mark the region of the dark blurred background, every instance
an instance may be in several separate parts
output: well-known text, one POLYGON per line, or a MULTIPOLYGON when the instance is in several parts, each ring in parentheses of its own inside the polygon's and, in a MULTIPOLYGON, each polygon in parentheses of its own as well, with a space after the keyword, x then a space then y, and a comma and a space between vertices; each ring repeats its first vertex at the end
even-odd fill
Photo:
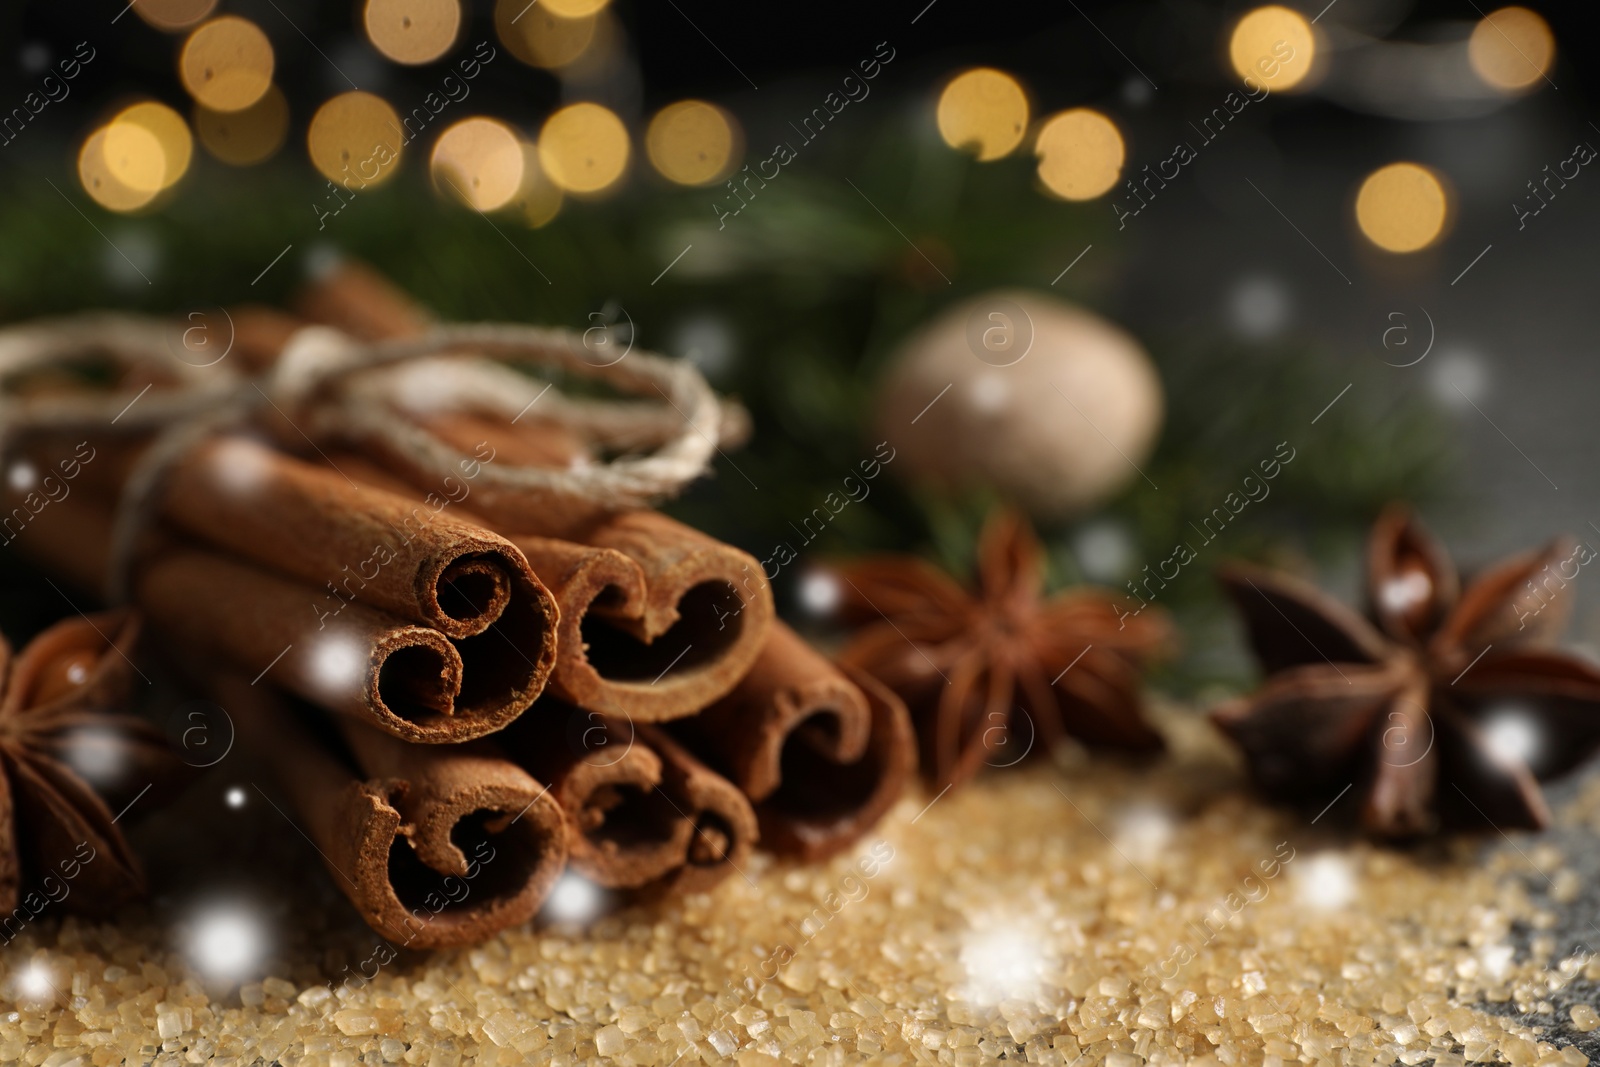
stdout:
MULTIPOLYGON (((1207 571, 1224 554, 1264 556, 1313 571, 1353 594, 1362 530, 1386 499, 1412 499, 1470 564, 1564 531, 1600 539, 1590 305, 1600 190, 1575 147, 1600 140, 1591 109, 1597 77, 1584 4, 1493 9, 1466 2, 982 4, 961 0, 772 7, 724 0, 352 3, 263 0, 139 0, 134 3, 12 3, 0 11, 0 105, 9 115, 0 156, 0 320, 116 305, 167 314, 248 302, 283 303, 330 256, 365 259, 446 318, 528 320, 583 329, 601 316, 647 347, 691 359, 752 411, 755 435, 674 509, 765 558, 882 437, 886 369, 916 362, 903 343, 946 309, 1006 288, 1077 303, 1130 334, 1160 373, 1167 404, 1154 427, 1126 426, 1128 470, 1067 508, 1035 507, 1059 580, 1121 584, 1161 558, 1280 440, 1298 448, 1296 463, 1166 594, 1189 625, 1190 651, 1173 678, 1185 687, 1232 676, 1240 666, 1207 571), (307 150, 318 109, 359 88, 404 113, 440 90, 482 41, 496 54, 372 185, 340 199, 307 150), (213 109, 180 74, 186 41, 224 15, 247 20, 269 41, 281 129, 259 108, 213 109), (605 107, 626 130, 627 165, 599 190, 550 171, 550 115, 585 100, 605 107), (1080 107, 1107 119, 1122 147, 1110 187, 1073 199, 1049 175, 1049 122, 1080 107), (1300 64, 1209 139, 1195 127, 1242 84, 1229 51, 1249 18, 1264 19, 1266 42, 1301 39, 1300 64), (437 145, 456 122, 489 118, 526 146, 514 197, 462 205, 449 176, 493 187, 496 175, 470 139, 452 155, 437 145), (1386 251, 1382 227, 1425 228, 1429 204, 1404 187, 1365 224, 1355 208, 1365 180, 1397 161, 1421 165, 1444 204, 1442 221, 1416 250, 1386 251), (735 135, 722 161, 693 124, 662 140, 663 157, 711 167, 674 178, 651 160, 651 123, 665 107, 704 100, 735 135), (192 144, 186 169, 151 180, 141 150, 171 134, 125 136, 130 108, 151 101, 171 109, 192 144), (883 61, 866 97, 841 109, 811 142, 789 132, 875 53, 883 61), (983 126, 1011 122, 1002 100, 951 96, 958 75, 990 67, 1027 101, 1014 141, 983 126), (800 150, 736 217, 725 178, 787 138, 800 150), (433 59, 401 63, 374 42, 373 20, 422 45, 441 8, 460 12, 433 59), (1128 188, 1186 139, 1201 150, 1133 218, 1128 188), (75 51, 93 50, 60 100, 33 106, 75 51), (979 132, 970 144, 940 127, 942 98, 954 125, 979 132)), ((1115 457, 1066 457, 1059 469, 1004 470, 1001 456, 975 478, 963 455, 987 447, 972 436, 893 470, 866 506, 847 508, 777 581, 785 608, 825 614, 827 594, 805 580, 825 558, 880 548, 915 549, 964 567, 979 518, 996 496, 1039 494, 1115 457)), ((1089 419, 1124 408, 1120 378, 1086 401, 1089 419)), ((1596 598, 1582 595, 1577 638, 1600 645, 1596 598)), ((1070 175, 1092 145, 1072 140, 1057 162, 1070 175)))

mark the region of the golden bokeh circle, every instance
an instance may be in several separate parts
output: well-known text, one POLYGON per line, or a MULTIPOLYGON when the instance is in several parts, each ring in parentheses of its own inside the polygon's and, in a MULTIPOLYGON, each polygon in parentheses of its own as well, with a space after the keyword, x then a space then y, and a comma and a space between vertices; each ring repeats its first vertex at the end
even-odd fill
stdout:
POLYGON ((1535 12, 1519 5, 1492 11, 1477 23, 1468 42, 1469 62, 1480 78, 1493 87, 1510 92, 1526 89, 1543 78, 1553 62, 1555 51, 1554 36, 1545 20, 1535 12))
POLYGON ((254 23, 236 16, 226 15, 208 21, 196 29, 185 42, 179 60, 180 77, 186 89, 200 105, 216 111, 238 111, 257 102, 271 85, 275 62, 271 42, 254 23))
POLYGON ((194 123, 199 140, 210 154, 223 163, 235 166, 247 166, 262 162, 276 153, 286 141, 289 125, 289 110, 285 96, 277 85, 273 85, 256 103, 243 110, 231 112, 217 112, 197 106, 194 115, 194 123))
POLYGON ((609 0, 540 0, 541 4, 557 16, 569 19, 581 18, 597 14, 608 5, 609 0))
POLYGON ((1067 200, 1086 200, 1100 196, 1113 187, 1120 177, 1126 151, 1123 139, 1116 125, 1107 116, 1089 108, 1076 108, 1059 113, 1048 120, 1040 130, 1035 143, 1035 153, 1039 157, 1038 172, 1041 181, 1050 192, 1067 200))
MULTIPOLYGON (((148 205, 159 189, 135 189, 127 185, 116 176, 108 164, 104 151, 108 129, 103 127, 94 131, 86 140, 79 153, 78 170, 81 185, 91 198, 108 210, 119 212, 131 212, 148 205)), ((160 154, 160 145, 153 135, 138 127, 131 127, 121 138, 123 149, 160 154)))
POLYGON ((183 117, 169 106, 153 101, 146 101, 126 107, 108 124, 104 152, 108 166, 118 178, 131 188, 142 191, 148 188, 147 182, 155 171, 139 138, 131 146, 126 141, 124 127, 136 127, 154 137, 160 149, 160 173, 155 176, 154 192, 170 187, 183 177, 190 164, 193 151, 193 139, 183 117), (133 170, 119 170, 126 159, 134 159, 133 170))
POLYGON ((626 168, 630 149, 627 131, 620 119, 608 109, 598 104, 583 102, 559 109, 546 120, 538 140, 541 166, 551 181, 565 191, 579 194, 600 192, 618 181, 626 168))
POLYGON ((1316 40, 1314 28, 1301 13, 1280 5, 1267 5, 1248 12, 1235 25, 1229 43, 1229 57, 1235 72, 1242 78, 1273 91, 1287 90, 1301 83, 1311 72, 1316 56, 1316 40))
POLYGON ((366 32, 373 46, 388 59, 401 64, 416 65, 429 63, 439 58, 455 43, 463 15, 459 0, 367 0, 363 17, 366 32))
POLYGON ((1010 153, 1022 141, 1029 119, 1029 104, 1021 85, 1010 75, 992 68, 975 68, 958 75, 947 84, 938 101, 936 116, 939 132, 948 145, 974 152, 981 162, 998 159, 1010 153))
POLYGON ((524 154, 519 139, 505 124, 485 117, 471 117, 450 125, 436 140, 430 160, 430 168, 438 189, 480 211, 493 211, 505 206, 517 195, 523 184, 524 154))
POLYGON ((562 190, 552 182, 544 172, 539 157, 538 147, 534 143, 524 142, 521 146, 523 157, 523 181, 512 203, 513 208, 529 227, 538 228, 553 220, 559 212, 563 201, 562 190))
POLYGON ((672 182, 693 186, 714 183, 727 173, 733 161, 740 138, 735 120, 720 108, 701 100, 684 100, 665 106, 652 118, 645 135, 646 152, 655 169, 672 182))
POLYGON ((210 15, 217 5, 217 0, 138 0, 132 5, 134 11, 143 21, 157 29, 170 32, 178 31, 194 25, 210 15))
POLYGON ((527 0, 497 0, 494 17, 497 36, 515 58, 526 64, 543 69, 557 69, 570 65, 584 55, 595 38, 600 8, 593 13, 571 17, 562 16, 542 2, 529 6, 527 0))
POLYGON ((122 185, 136 193, 153 195, 165 187, 166 161, 161 142, 153 132, 141 125, 125 122, 113 122, 104 128, 101 150, 107 171, 122 185))
POLYGON ((1357 195, 1355 210, 1358 224, 1363 234, 1377 246, 1387 251, 1401 253, 1418 251, 1434 243, 1443 232, 1449 213, 1449 197, 1441 180, 1428 168, 1409 162, 1398 162, 1379 168, 1365 179, 1357 195))
POLYGON ((334 97, 324 103, 313 116, 307 132, 307 146, 313 165, 328 179, 345 185, 368 186, 381 184, 395 173, 402 148, 403 135, 398 116, 392 107, 380 97, 361 91, 349 91, 334 97))

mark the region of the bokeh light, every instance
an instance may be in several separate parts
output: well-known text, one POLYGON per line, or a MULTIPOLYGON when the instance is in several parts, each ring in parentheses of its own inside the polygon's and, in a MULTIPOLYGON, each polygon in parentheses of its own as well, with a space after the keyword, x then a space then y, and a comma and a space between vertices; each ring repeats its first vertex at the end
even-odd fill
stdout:
POLYGON ((7 472, 7 484, 15 491, 19 493, 25 493, 37 483, 37 468, 31 463, 23 459, 19 459, 11 464, 7 472))
POLYGON ((797 587, 797 598, 802 608, 808 615, 819 618, 831 618, 844 597, 838 574, 831 570, 813 567, 802 574, 797 587))
POLYGON ((1228 297, 1228 319, 1233 330, 1240 335, 1255 340, 1264 340, 1280 334, 1288 325, 1293 313, 1293 298, 1286 282, 1272 274, 1252 274, 1239 279, 1232 287, 1228 297))
POLYGON ((17 1000, 32 1006, 39 1006, 53 1001, 60 994, 56 984, 59 979, 48 964, 36 959, 13 972, 12 984, 12 994, 17 1000))
POLYGON ((1424 605, 1434 594, 1434 586, 1427 573, 1420 569, 1408 569, 1403 571, 1383 581, 1378 587, 1376 597, 1378 605, 1388 612, 1397 615, 1404 615, 1424 605))
POLYGON ((626 128, 614 113, 599 104, 583 102, 560 109, 548 118, 539 136, 539 151, 542 168, 550 180, 565 191, 579 194, 600 192, 615 183, 625 170, 629 154, 629 141, 626 128))
POLYGON ((1520 708, 1509 708, 1499 712, 1482 724, 1481 728, 1484 745, 1491 758, 1505 766, 1528 766, 1536 761, 1542 750, 1540 730, 1534 719, 1520 708))
POLYGON ((978 1004, 992 1005, 1004 1000, 1015 999, 1028 1000, 1039 993, 1043 978, 1050 968, 1045 952, 1045 942, 1035 924, 1013 924, 1009 922, 993 922, 972 930, 963 939, 960 950, 960 961, 966 974, 965 994, 978 1004))
POLYGON ((1474 406, 1487 397, 1493 382, 1489 363, 1480 352, 1468 348, 1448 347, 1428 360, 1429 373, 1426 378, 1428 392, 1441 407, 1462 414, 1476 414, 1474 406))
POLYGON ((1157 860, 1168 847, 1177 831, 1177 823, 1171 811, 1155 802, 1141 801, 1130 804, 1118 814, 1115 822, 1114 845, 1133 863, 1148 863, 1157 860))
POLYGON ((213 906, 196 918, 187 948, 187 954, 193 964, 202 974, 215 979, 232 980, 247 976, 257 967, 265 951, 265 939, 261 923, 257 916, 237 905, 213 906))
POLYGON ((1431 245, 1442 233, 1448 216, 1448 196, 1442 183, 1432 171, 1415 163, 1402 162, 1388 165, 1373 172, 1363 183, 1356 199, 1356 216, 1360 229, 1369 240, 1386 251, 1401 253, 1417 251, 1431 245))
POLYGON ((526 0, 497 0, 494 17, 497 36, 510 52, 523 63, 545 69, 558 69, 569 65, 581 58, 595 38, 599 8, 595 13, 565 18, 544 2, 530 5, 526 0))
POLYGON ((413 65, 429 63, 443 55, 454 43, 460 27, 462 14, 459 0, 367 0, 363 16, 366 33, 375 48, 387 58, 398 63, 413 65))
POLYGON ((541 0, 541 4, 557 16, 570 19, 579 18, 596 14, 606 7, 610 0, 541 0))
POLYGON ((596 884, 569 870, 558 879, 544 905, 544 913, 554 921, 581 924, 586 923, 599 916, 605 902, 603 892, 596 884))
POLYGON ((503 123, 488 118, 472 117, 460 121, 447 128, 435 142, 430 164, 436 187, 479 211, 493 211, 505 206, 518 194, 523 182, 524 154, 517 136, 503 123))
POLYGON ((160 30, 171 32, 182 30, 194 25, 210 15, 217 5, 217 0, 140 0, 132 5, 135 13, 146 23, 160 30))
POLYGON ((1051 193, 1068 200, 1088 200, 1104 194, 1118 183, 1125 158, 1125 145, 1116 125, 1105 115, 1088 108, 1077 108, 1054 115, 1040 130, 1035 145, 1040 180, 1051 193))
POLYGON ((185 42, 179 59, 179 73, 185 88, 200 105, 216 111, 237 111, 255 104, 271 86, 275 60, 272 46, 265 35, 253 22, 230 14, 208 21, 195 30, 185 42))
POLYGON ((1291 874, 1298 902, 1316 910, 1337 910, 1349 904, 1357 895, 1358 887, 1356 872, 1349 858, 1337 852, 1326 851, 1299 860, 1292 865, 1291 874))
POLYGON ((739 135, 735 122, 722 109, 700 100, 685 100, 663 107, 651 120, 645 136, 646 153, 655 169, 670 181, 685 185, 704 185, 716 182, 726 174, 736 156, 739 135))
POLYGON ((67 763, 81 778, 99 790, 114 786, 123 780, 129 769, 129 757, 130 749, 127 735, 115 729, 103 726, 90 726, 72 730, 62 736, 61 751, 67 763))
POLYGON ((722 378, 732 369, 739 357, 739 340, 734 329, 725 316, 709 310, 697 310, 689 313, 675 323, 671 330, 666 351, 681 357, 696 366, 709 378, 715 381, 722 378))
POLYGON ((232 786, 225 792, 225 802, 229 808, 240 809, 246 805, 247 795, 244 789, 239 786, 232 786))
POLYGON ((1100 518, 1091 520, 1079 528, 1072 538, 1071 547, 1079 567, 1087 578, 1108 583, 1120 579, 1133 571, 1138 546, 1127 525, 1116 519, 1100 518))
POLYGON ((105 127, 102 150, 107 168, 114 179, 136 193, 153 194, 163 189, 166 170, 165 154, 158 138, 147 128, 139 124, 114 122, 105 127))
MULTIPOLYGON (((249 496, 259 493, 266 482, 270 472, 269 454, 254 442, 235 436, 223 438, 208 450, 204 472, 210 484, 222 492, 240 496, 249 496)), ((192 357, 183 361, 196 365, 208 360, 191 360, 197 353, 185 339, 182 344, 184 355, 192 357)))
MULTIPOLYGON (((116 176, 108 162, 106 152, 108 128, 103 127, 94 131, 86 140, 80 151, 78 159, 78 173, 83 189, 101 206, 114 212, 131 212, 143 207, 152 201, 159 190, 159 182, 148 188, 133 188, 116 176)), ((148 131, 136 126, 131 126, 117 137, 117 149, 124 155, 131 153, 158 160, 163 174, 165 166, 159 142, 148 131)), ((118 169, 124 172, 139 172, 149 166, 124 158, 119 160, 118 169)))
POLYGON ((1267 5, 1251 11, 1242 17, 1235 26, 1229 44, 1230 59, 1235 72, 1255 85, 1263 85, 1270 91, 1281 91, 1299 85, 1311 71, 1317 53, 1314 29, 1302 14, 1280 5, 1267 5))
POLYGON ((281 90, 274 84, 254 105, 238 111, 220 112, 197 106, 194 115, 195 129, 202 144, 213 157, 224 163, 235 166, 247 166, 262 162, 276 153, 286 141, 289 125, 289 113, 287 101, 281 90))
POLYGON ((520 146, 523 157, 523 174, 522 183, 511 206, 529 227, 538 228, 553 220, 559 212, 563 201, 563 193, 544 172, 537 145, 529 142, 523 142, 520 146))
POLYGON ((1022 141, 1029 117, 1029 105, 1021 85, 1009 74, 990 68, 978 68, 964 72, 950 81, 940 96, 936 115, 939 130, 947 145, 974 151, 980 161, 999 159, 1009 153, 1022 141))
POLYGON ((1497 9, 1480 20, 1474 28, 1468 43, 1469 62, 1480 78, 1493 87, 1510 92, 1526 89, 1543 78, 1553 62, 1555 51, 1554 36, 1544 19, 1534 11, 1518 6, 1497 9))
POLYGON ((327 179, 349 186, 367 186, 380 184, 396 173, 403 137, 398 115, 386 101, 372 94, 360 91, 349 91, 326 101, 313 116, 307 134, 308 151, 313 164, 327 179))
POLYGON ((360 693, 366 680, 371 659, 371 648, 348 634, 331 633, 318 638, 310 653, 310 669, 314 684, 329 700, 344 699, 360 693))
POLYGON ((123 138, 128 127, 138 127, 155 138, 160 150, 161 173, 155 177, 155 191, 171 187, 185 175, 192 159, 193 140, 187 125, 179 113, 164 104, 149 101, 131 105, 119 113, 107 127, 107 161, 118 178, 132 188, 143 190, 147 188, 140 174, 118 170, 123 138))

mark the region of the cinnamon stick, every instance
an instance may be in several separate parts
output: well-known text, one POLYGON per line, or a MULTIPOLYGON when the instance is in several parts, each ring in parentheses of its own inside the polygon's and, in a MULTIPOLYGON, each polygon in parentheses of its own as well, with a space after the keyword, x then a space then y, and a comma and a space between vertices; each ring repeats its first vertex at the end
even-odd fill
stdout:
POLYGON ((626 722, 545 697, 531 713, 496 738, 515 761, 548 784, 567 816, 571 865, 596 884, 615 889, 691 892, 707 890, 744 865, 757 837, 756 817, 740 791, 656 727, 626 722))
POLYGON ((266 679, 335 712, 366 719, 391 734, 411 741, 434 743, 483 735, 499 725, 501 716, 480 716, 460 706, 464 677, 463 657, 439 632, 360 605, 349 606, 336 627, 320 632, 305 609, 308 587, 221 555, 191 548, 176 547, 160 551, 140 567, 134 588, 135 600, 154 625, 192 654, 219 656, 235 669, 266 679))
POLYGON ((752 800, 759 822, 762 847, 813 862, 837 854, 864 835, 900 797, 915 768, 915 740, 907 710, 897 697, 861 671, 835 667, 781 621, 774 624, 754 668, 727 697, 670 728, 715 769, 729 777, 752 800))
MULTIPOLYGON (((137 567, 131 593, 153 627, 195 654, 215 657, 238 671, 414 742, 435 743, 466 740, 492 732, 520 714, 525 706, 483 688, 469 689, 473 666, 482 666, 467 641, 451 641, 438 631, 358 603, 346 605, 335 621, 322 624, 312 608, 318 599, 316 590, 301 582, 167 536, 152 535, 137 567)), ((44 507, 14 541, 19 550, 83 590, 102 590, 109 561, 112 520, 110 504, 82 490, 44 507)))
MULTIPOLYGON (((569 584, 560 600, 568 633, 576 629, 584 641, 563 641, 554 686, 564 698, 639 722, 663 721, 690 714, 729 692, 755 661, 774 614, 773 596, 760 563, 749 555, 654 511, 613 513, 548 499, 546 495, 483 484, 473 488, 470 509, 529 551, 528 538, 556 539, 619 552, 641 568, 646 596, 631 596, 627 585, 594 586, 600 574, 618 572, 614 558, 588 563, 588 579, 569 584)), ((413 335, 425 329, 431 317, 404 293, 368 267, 346 261, 322 276, 299 297, 298 308, 307 317, 369 340, 413 335)), ((485 443, 499 462, 530 466, 560 467, 597 461, 597 451, 565 425, 525 412, 510 420, 474 412, 414 413, 430 431, 468 455, 485 443)), ((379 453, 371 457, 417 487, 426 488, 428 476, 403 456, 379 453)), ((553 548, 550 555, 530 559, 536 572, 550 580, 575 557, 553 548)))
MULTIPOLYGON (((518 551, 506 540, 453 510, 449 496, 402 494, 358 481, 338 466, 319 466, 275 450, 243 436, 224 436, 201 442, 170 467, 160 490, 159 516, 174 528, 268 568, 311 582, 326 590, 315 610, 319 618, 337 615, 343 603, 357 599, 458 638, 474 637, 498 622, 518 599, 532 601, 534 618, 518 619, 516 624, 553 626, 554 605, 518 551)), ((103 447, 100 463, 84 466, 83 486, 105 495, 119 494, 143 446, 103 447)), ((65 447, 62 442, 38 440, 29 451, 40 456, 65 447)))
POLYGON ((642 722, 660 722, 690 714, 730 691, 753 664, 774 615, 771 592, 758 562, 744 553, 655 511, 619 513, 584 531, 570 531, 587 550, 578 552, 554 538, 520 535, 511 537, 538 573, 548 576, 565 617, 564 636, 576 634, 560 646, 556 687, 568 700, 642 722))
POLYGON ((343 727, 343 747, 333 738, 321 737, 266 690, 229 676, 215 681, 216 698, 234 720, 241 741, 266 760, 291 801, 298 823, 324 858, 332 876, 369 924, 398 947, 439 948, 479 943, 505 928, 531 920, 565 866, 567 837, 563 814, 550 792, 483 741, 448 747, 410 745, 352 721, 343 727))
MULTIPOLYGON (((589 527, 555 523, 562 536, 512 535, 507 538, 524 556, 560 608, 550 692, 570 703, 643 722, 661 722, 691 714, 729 691, 758 655, 761 638, 773 617, 771 593, 755 559, 655 511, 616 513, 589 527)), ((396 493, 417 494, 398 474, 361 455, 335 452, 330 461, 355 480, 396 493)), ((474 487, 457 512, 477 518, 485 505, 486 487, 474 487)))

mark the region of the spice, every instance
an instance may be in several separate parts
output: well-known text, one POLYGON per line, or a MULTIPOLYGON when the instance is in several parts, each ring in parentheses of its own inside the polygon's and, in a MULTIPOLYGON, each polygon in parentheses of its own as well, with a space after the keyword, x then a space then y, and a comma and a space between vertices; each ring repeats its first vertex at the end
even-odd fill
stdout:
MULTIPOLYGON (((154 627, 254 678, 257 673, 325 707, 365 719, 408 740, 434 743, 483 736, 519 715, 543 689, 555 659, 556 603, 513 544, 443 508, 370 487, 240 437, 202 442, 175 465, 157 500, 163 532, 143 539, 132 570, 131 593, 154 627)), ((41 513, 17 539, 17 548, 85 589, 104 590, 112 563, 113 515, 106 493, 126 477, 125 456, 86 470, 84 487, 41 513)))
POLYGON ((938 786, 965 781, 985 763, 1012 765, 1034 748, 1043 749, 1070 735, 1087 744, 1146 751, 1162 748, 1162 738, 1142 715, 1137 666, 1166 643, 1170 631, 1164 615, 1147 611, 1121 620, 1111 593, 1087 586, 1044 597, 1041 547, 1025 519, 1013 510, 998 510, 987 521, 979 541, 976 588, 970 590, 930 564, 910 556, 868 558, 843 567, 845 618, 861 628, 840 655, 840 662, 862 668, 897 694, 909 707, 921 746, 923 772, 938 786))
POLYGON ((344 720, 336 733, 317 729, 315 717, 302 717, 268 690, 236 678, 218 677, 212 689, 234 719, 242 741, 265 758, 336 883, 374 929, 399 947, 434 948, 480 943, 502 929, 530 920, 554 885, 567 858, 565 819, 547 788, 514 765, 489 741, 427 746, 411 744, 353 720, 344 720))
POLYGON ((656 727, 613 718, 547 697, 496 738, 511 758, 546 783, 566 814, 572 867, 604 888, 705 891, 747 863, 758 832, 755 815, 737 788, 656 727))
POLYGON ((1404 837, 1450 827, 1543 828, 1551 818, 1537 782, 1574 769, 1600 747, 1600 668, 1550 647, 1570 608, 1568 581, 1544 582, 1548 568, 1568 554, 1561 543, 1510 558, 1486 570, 1462 590, 1454 564, 1409 510, 1393 505, 1373 525, 1367 556, 1371 622, 1309 584, 1287 575, 1244 564, 1227 565, 1219 577, 1243 615, 1252 645, 1269 677, 1255 694, 1214 710, 1213 719, 1243 750, 1260 787, 1275 798, 1324 804, 1353 783, 1359 791, 1361 824, 1372 834, 1404 837), (1538 611, 1520 602, 1532 596, 1538 611))
POLYGON ((173 772, 177 763, 157 732, 142 720, 118 710, 128 703, 134 669, 129 659, 140 629, 136 618, 126 611, 67 619, 44 631, 14 656, 8 643, 0 636, 0 892, 0 912, 9 924, 19 916, 33 916, 57 900, 68 909, 106 912, 143 889, 139 867, 118 826, 118 815, 147 789, 173 772), (86 763, 112 773, 113 781, 91 784, 81 767, 86 763))
POLYGON ((698 714, 665 727, 735 783, 754 804, 763 848, 812 862, 838 854, 866 834, 901 796, 915 768, 915 738, 903 703, 874 679, 851 668, 837 669, 783 622, 775 622, 755 666, 729 695, 698 714))
MULTIPOLYGON (((459 509, 515 542, 556 595, 563 620, 551 690, 564 700, 637 722, 659 722, 692 714, 729 692, 754 663, 775 613, 772 594, 761 564, 750 555, 652 510, 610 508, 524 486, 509 487, 477 484, 459 509)), ((484 448, 498 463, 559 469, 593 467, 608 453, 630 452, 660 438, 662 417, 681 423, 681 412, 654 402, 615 403, 608 408, 560 397, 543 402, 538 409, 503 417, 471 397, 442 411, 429 403, 405 414, 465 456, 484 448), (560 406, 575 417, 572 424, 541 416, 560 406), (601 440, 590 440, 575 427, 580 422, 601 440)), ((312 282, 296 301, 302 313, 367 340, 415 336, 432 320, 428 313, 379 274, 358 264, 345 263, 312 282)), ((404 457, 355 437, 346 444, 364 455, 353 463, 336 454, 332 463, 352 477, 412 495, 430 492, 429 474, 404 457)), ((738 418, 725 411, 721 420, 735 436, 743 429, 738 418)))

